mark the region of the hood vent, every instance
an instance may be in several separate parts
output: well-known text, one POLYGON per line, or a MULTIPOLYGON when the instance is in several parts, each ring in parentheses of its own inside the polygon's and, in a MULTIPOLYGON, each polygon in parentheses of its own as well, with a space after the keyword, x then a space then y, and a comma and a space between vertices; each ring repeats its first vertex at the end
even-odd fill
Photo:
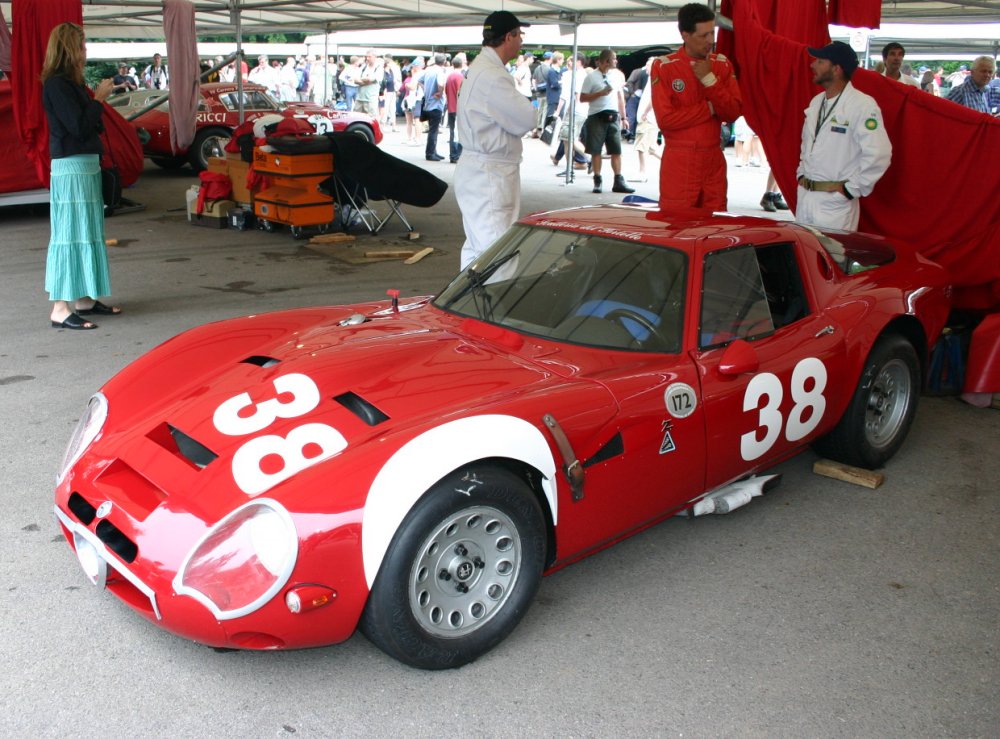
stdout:
POLYGON ((180 455, 200 469, 204 468, 219 456, 203 445, 178 429, 168 424, 168 428, 180 455))
POLYGON ((389 420, 388 416, 376 407, 353 392, 349 392, 335 397, 334 400, 349 410, 357 416, 369 426, 374 426, 389 420))
POLYGON ((244 363, 252 364, 264 368, 268 368, 279 364, 281 360, 271 357, 254 355, 241 360, 244 363))

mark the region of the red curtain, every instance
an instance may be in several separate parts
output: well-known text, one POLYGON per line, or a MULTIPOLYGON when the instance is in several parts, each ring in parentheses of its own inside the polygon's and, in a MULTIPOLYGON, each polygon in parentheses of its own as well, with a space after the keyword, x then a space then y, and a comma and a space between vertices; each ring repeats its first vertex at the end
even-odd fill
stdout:
POLYGON ((956 307, 984 309, 1000 306, 1000 182, 1000 120, 886 78, 871 71, 857 71, 852 81, 857 88, 877 99, 893 146, 892 163, 871 196, 862 200, 860 229, 916 245, 923 255, 947 267, 957 288, 956 307))
POLYGON ((12 40, 11 80, 13 97, 13 111, 19 137, 38 177, 47 187, 49 179, 48 128, 42 101, 42 85, 39 79, 51 30, 63 21, 83 25, 81 0, 13 0, 12 5, 12 23, 14 30, 12 40))
POLYGON ((881 21, 881 0, 829 0, 829 23, 854 27, 879 28, 881 21))
MULTIPOLYGON (((915 245, 920 252, 949 269, 956 286, 956 307, 986 309, 1000 305, 1000 199, 996 196, 1000 163, 1000 121, 864 70, 857 70, 852 81, 856 87, 877 99, 893 146, 892 164, 871 195, 861 201, 860 229, 915 245)), ((779 186, 793 209, 796 203, 795 171, 798 165, 804 109, 820 88, 811 83, 810 58, 804 43, 772 34, 760 25, 753 3, 737 0, 734 8, 735 48, 746 119, 761 138, 779 186)))
MULTIPOLYGON (((46 182, 37 176, 32 162, 27 159, 24 145, 17 135, 0 136, 0 193, 18 192, 46 187, 46 182)), ((9 131, 14 125, 13 101, 10 80, 0 80, 0 125, 5 125, 9 131)))

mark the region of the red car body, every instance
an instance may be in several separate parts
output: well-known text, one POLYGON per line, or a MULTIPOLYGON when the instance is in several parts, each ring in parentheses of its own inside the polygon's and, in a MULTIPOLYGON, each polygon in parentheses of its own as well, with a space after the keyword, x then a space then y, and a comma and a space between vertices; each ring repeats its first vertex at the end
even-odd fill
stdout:
MULTIPOLYGON (((170 142, 168 102, 142 114, 132 121, 135 127, 149 134, 143 146, 146 156, 161 166, 180 166, 189 161, 196 170, 204 169, 207 156, 223 156, 222 147, 239 125, 238 92, 236 83, 205 83, 200 86, 201 95, 196 115, 197 127, 196 138, 187 151, 173 153, 170 142)), ((318 133, 339 132, 353 132, 375 144, 381 143, 383 136, 379 123, 369 116, 361 113, 341 111, 310 103, 280 103, 270 96, 265 87, 245 82, 244 87, 244 121, 251 121, 266 115, 278 115, 302 118, 308 121, 318 133)), ((139 90, 114 97, 108 101, 128 118, 130 111, 137 111, 162 94, 160 90, 139 90)))
POLYGON ((243 648, 295 648, 339 642, 361 627, 379 646, 407 663, 435 669, 474 660, 514 628, 541 576, 679 512, 724 512, 759 493, 765 478, 749 478, 817 441, 848 461, 878 466, 899 447, 911 419, 928 350, 947 320, 949 290, 945 271, 906 248, 855 233, 826 235, 794 224, 744 217, 672 219, 636 206, 601 206, 538 214, 523 220, 436 298, 305 308, 220 322, 187 331, 137 360, 105 385, 70 445, 56 492, 56 513, 87 574, 158 626, 206 645, 243 648), (860 435, 870 442, 859 451, 851 440, 860 435))

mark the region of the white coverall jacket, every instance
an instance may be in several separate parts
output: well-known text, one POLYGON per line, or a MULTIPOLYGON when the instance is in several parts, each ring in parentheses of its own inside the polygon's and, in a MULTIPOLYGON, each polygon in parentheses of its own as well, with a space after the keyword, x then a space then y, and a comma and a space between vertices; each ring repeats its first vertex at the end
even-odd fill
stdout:
POLYGON ((535 111, 530 101, 517 91, 513 78, 493 48, 483 47, 482 52, 472 63, 461 89, 457 110, 456 132, 463 149, 454 175, 456 198, 461 211, 466 238, 461 251, 461 268, 464 269, 509 228, 519 215, 520 199, 520 183, 519 166, 522 156, 522 136, 535 126, 535 111))
POLYGON ((826 117, 816 132, 825 91, 813 98, 805 112, 800 158, 796 176, 819 182, 843 182, 854 199, 849 199, 839 192, 809 191, 799 185, 797 193, 796 221, 814 226, 852 231, 857 229, 860 215, 859 198, 870 194, 890 164, 892 147, 884 126, 880 109, 872 97, 859 91, 849 81, 839 97, 827 100, 825 108, 826 117))

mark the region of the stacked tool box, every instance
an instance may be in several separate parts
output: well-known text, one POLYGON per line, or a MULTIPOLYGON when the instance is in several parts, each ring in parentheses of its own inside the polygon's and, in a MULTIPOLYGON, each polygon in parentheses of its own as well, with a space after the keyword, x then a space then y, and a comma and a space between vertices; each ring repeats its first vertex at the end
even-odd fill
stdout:
POLYGON ((331 176, 333 169, 333 155, 329 153, 317 154, 286 154, 266 151, 258 148, 254 150, 254 171, 269 178, 269 185, 254 194, 253 204, 255 216, 266 221, 297 227, 322 225, 332 223, 335 217, 335 207, 333 199, 319 191, 319 184, 331 176))

